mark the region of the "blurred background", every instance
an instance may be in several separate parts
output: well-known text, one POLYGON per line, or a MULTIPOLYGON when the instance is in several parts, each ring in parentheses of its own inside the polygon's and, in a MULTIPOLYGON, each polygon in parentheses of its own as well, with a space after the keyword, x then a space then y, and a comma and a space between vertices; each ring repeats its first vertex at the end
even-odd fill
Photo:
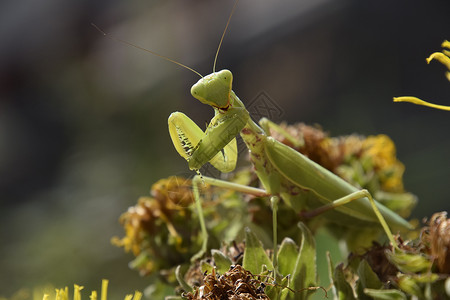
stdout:
MULTIPOLYGON (((172 111, 182 111, 193 118, 201 127, 212 117, 212 110, 190 97, 190 86, 199 79, 194 73, 135 48, 105 38, 89 24, 94 23, 113 36, 168 56, 205 74, 210 73, 218 43, 233 4, 233 0, 91 1, 24 0, 1 2, 0 10, 0 296, 10 296, 19 289, 49 283, 59 286, 80 284, 89 289, 99 289, 101 277, 110 279, 110 292, 119 295, 143 289, 149 283, 126 265, 133 258, 110 244, 110 237, 124 235, 117 219, 139 196, 147 195, 151 184, 160 178, 187 173, 187 163, 174 151, 167 129, 167 118, 172 111)), ((445 0, 418 1, 296 0, 241 0, 233 17, 217 62, 217 69, 228 68, 234 73, 234 90, 245 103, 263 93, 282 110, 278 120, 319 124, 332 135, 386 133, 396 142, 399 159, 406 165, 405 187, 419 197, 420 202, 414 212, 415 217, 422 218, 448 208, 448 186, 450 175, 450 113, 407 104, 392 104, 392 96, 412 95, 434 102, 450 105, 450 85, 444 76, 445 68, 436 61, 427 66, 425 58, 434 51, 439 51, 441 42, 450 38, 450 2, 445 0)))

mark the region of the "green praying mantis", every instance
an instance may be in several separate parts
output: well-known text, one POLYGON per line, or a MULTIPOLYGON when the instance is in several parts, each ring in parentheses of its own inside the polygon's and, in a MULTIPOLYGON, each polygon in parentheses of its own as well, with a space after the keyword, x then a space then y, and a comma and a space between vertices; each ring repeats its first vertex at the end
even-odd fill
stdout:
MULTIPOLYGON (((359 190, 339 177, 288 146, 284 145, 268 135, 269 129, 273 126, 277 131, 277 125, 264 118, 257 124, 250 117, 242 102, 231 89, 233 76, 229 70, 222 70, 201 78, 191 89, 192 95, 200 101, 213 107, 215 114, 205 132, 183 113, 175 112, 171 114, 168 121, 170 134, 175 147, 179 154, 186 159, 191 170, 198 170, 208 162, 222 172, 229 172, 235 169, 237 158, 236 134, 240 134, 250 152, 250 157, 263 189, 258 189, 203 176, 195 176, 193 182, 194 196, 201 217, 199 187, 203 182, 213 185, 259 196, 267 196, 271 198, 273 210, 274 243, 276 244, 276 207, 280 197, 297 212, 308 218, 323 214, 332 222, 346 226, 373 226, 380 223, 394 246, 395 244, 389 226, 396 228, 411 228, 409 223, 399 216, 374 200, 367 190, 359 190)), ((204 237, 202 248, 195 258, 203 255, 207 248, 207 234, 203 220, 200 216, 201 227, 204 237)))
MULTIPOLYGON (((258 124, 252 120, 245 106, 232 89, 233 76, 230 70, 215 71, 217 56, 229 23, 237 3, 236 1, 220 41, 214 62, 213 73, 203 77, 191 88, 191 95, 202 103, 212 107, 215 114, 205 131, 195 124, 191 119, 181 112, 173 112, 168 119, 169 132, 173 143, 178 153, 187 160, 190 169, 197 171, 208 162, 222 173, 230 172, 235 169, 237 160, 237 150, 236 135, 240 134, 250 154, 250 159, 263 188, 255 188, 199 175, 193 178, 193 188, 195 201, 199 214, 203 239, 202 248, 192 259, 200 258, 206 251, 208 236, 202 212, 199 188, 204 183, 258 196, 270 197, 273 213, 273 229, 274 251, 277 246, 277 203, 281 198, 300 215, 306 218, 310 218, 321 215, 333 223, 349 227, 366 227, 381 225, 394 247, 397 247, 389 227, 397 229, 411 228, 410 224, 398 215, 374 200, 367 190, 360 190, 293 149, 277 141, 269 135, 270 129, 286 134, 279 126, 264 117, 258 124)), ((276 250, 272 261, 276 262, 276 250)))
MULTIPOLYGON (((238 2, 236 1, 229 17, 214 59, 213 73, 203 76, 193 69, 162 55, 116 38, 110 38, 153 54, 192 71, 202 78, 192 86, 191 93, 197 100, 212 107, 215 114, 205 131, 204 131, 182 112, 173 112, 168 119, 169 132, 175 148, 180 155, 187 160, 190 169, 197 171, 198 175, 193 178, 193 189, 196 208, 198 212, 203 239, 201 249, 191 260, 195 260, 203 256, 207 250, 208 242, 208 234, 203 217, 199 187, 205 183, 232 190, 257 196, 270 198, 273 212, 273 239, 274 249, 273 262, 276 267, 277 229, 277 204, 281 198, 303 218, 322 217, 333 223, 349 228, 372 227, 381 225, 393 246, 397 247, 390 229, 411 229, 411 225, 404 219, 375 200, 367 190, 356 188, 336 175, 290 147, 279 142, 270 136, 270 128, 284 134, 289 135, 277 125, 266 118, 260 119, 259 124, 252 120, 245 106, 232 89, 233 76, 230 70, 214 71, 220 48, 232 16, 238 2), (199 170, 204 165, 209 163, 221 172, 230 172, 235 169, 237 161, 237 146, 236 137, 239 133, 250 153, 250 159, 263 188, 256 188, 199 175, 199 170)), ((107 35, 94 25, 103 35, 107 35)))

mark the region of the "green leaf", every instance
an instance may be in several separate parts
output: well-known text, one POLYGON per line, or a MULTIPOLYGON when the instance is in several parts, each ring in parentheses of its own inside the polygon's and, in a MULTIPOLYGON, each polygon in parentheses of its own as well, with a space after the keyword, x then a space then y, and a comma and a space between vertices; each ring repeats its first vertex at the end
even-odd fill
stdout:
POLYGON ((259 274, 262 270, 263 265, 266 265, 268 269, 273 270, 273 265, 262 246, 262 244, 257 237, 253 234, 249 228, 246 228, 245 233, 245 241, 246 241, 243 260, 243 268, 255 274, 259 274))
POLYGON ((292 279, 292 288, 296 289, 300 289, 308 287, 317 285, 316 260, 316 256, 315 241, 313 236, 310 230, 302 223, 298 224, 302 233, 302 240, 299 253, 293 274, 292 279))
POLYGON ((366 260, 362 260, 358 267, 357 274, 358 272, 359 279, 361 284, 363 288, 374 289, 380 289, 382 286, 382 284, 375 272, 372 270, 370 266, 366 260))
POLYGON ((407 299, 404 293, 398 290, 392 289, 384 290, 368 289, 364 289, 364 293, 369 296, 376 300, 405 300, 407 299))
MULTIPOLYGON (((171 297, 176 297, 174 294, 174 287, 172 282, 172 284, 165 281, 159 279, 160 274, 151 274, 147 279, 151 284, 145 288, 145 294, 148 298, 146 299, 168 299, 171 297)), ((36 296, 31 298, 36 299, 36 296)), ((178 298, 173 298, 176 299, 178 298)))
POLYGON ((181 273, 181 265, 177 266, 175 272, 176 278, 181 287, 187 292, 192 292, 192 287, 187 284, 188 283, 184 280, 184 276, 181 273))
POLYGON ((355 299, 351 285, 345 280, 345 276, 343 268, 343 264, 339 264, 336 268, 334 272, 334 284, 337 290, 338 294, 338 299, 346 300, 355 299))
POLYGON ((438 280, 439 280, 439 275, 434 273, 426 273, 424 274, 417 274, 411 275, 411 279, 412 278, 418 283, 432 283, 438 280))
POLYGON ((282 241, 280 248, 278 252, 278 270, 281 275, 286 276, 292 274, 295 265, 293 263, 296 259, 298 255, 298 248, 294 241, 287 237, 282 241))
POLYGON ((306 289, 309 287, 313 287, 317 285, 316 262, 316 258, 315 241, 313 236, 309 229, 302 223, 298 223, 301 233, 301 240, 300 249, 297 255, 289 281, 289 287, 296 291, 296 293, 283 293, 283 299, 306 299, 313 292, 306 289))
POLYGON ((400 288, 405 292, 408 294, 416 296, 420 299, 423 299, 424 297, 423 293, 421 288, 414 279, 408 276, 402 276, 398 278, 398 282, 397 283, 400 288))
POLYGON ((211 274, 214 268, 215 267, 211 265, 211 264, 204 260, 201 260, 200 265, 200 269, 203 274, 205 273, 207 274, 211 274))
POLYGON ((216 249, 212 249, 211 251, 215 264, 217 270, 219 274, 223 274, 229 270, 232 263, 231 259, 226 256, 220 251, 216 249))
POLYGON ((330 289, 332 293, 332 298, 333 300, 337 300, 338 299, 336 287, 334 284, 335 281, 333 272, 334 268, 333 262, 332 261, 330 252, 327 251, 326 256, 327 256, 328 270, 328 274, 330 282, 331 283, 332 283, 331 289, 330 289))
POLYGON ((394 252, 386 251, 387 257, 401 272, 407 273, 417 273, 424 272, 431 269, 432 264, 430 260, 422 255, 418 254, 412 254, 404 252, 401 250, 395 250, 394 252))
POLYGON ((289 282, 289 277, 287 276, 283 278, 282 278, 280 282, 277 283, 277 285, 267 285, 266 289, 265 290, 267 297, 268 295, 270 299, 284 299, 284 295, 288 293, 294 293, 285 287, 287 287, 289 282))

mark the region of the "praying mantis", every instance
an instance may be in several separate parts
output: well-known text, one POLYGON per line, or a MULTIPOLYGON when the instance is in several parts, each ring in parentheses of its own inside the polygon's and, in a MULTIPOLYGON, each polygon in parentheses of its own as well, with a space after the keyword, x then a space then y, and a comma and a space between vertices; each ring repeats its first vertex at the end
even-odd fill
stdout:
POLYGON ((198 175, 193 178, 193 189, 196 206, 198 210, 203 239, 202 248, 192 259, 194 260, 202 256, 207 250, 208 235, 203 217, 199 188, 204 183, 257 196, 270 197, 273 213, 274 266, 276 264, 277 230, 277 203, 281 198, 300 215, 306 218, 310 218, 321 215, 333 223, 348 227, 381 225, 393 246, 397 247, 389 227, 397 229, 411 229, 411 225, 401 217, 373 199, 367 190, 360 190, 298 152, 272 138, 269 134, 271 128, 287 135, 279 126, 264 117, 258 123, 252 120, 245 106, 232 89, 233 77, 232 72, 226 69, 216 72, 215 67, 219 51, 230 20, 236 6, 236 0, 221 38, 214 62, 213 73, 203 77, 196 72, 202 78, 191 89, 191 95, 202 103, 212 107, 215 114, 205 131, 195 124, 191 119, 181 112, 175 112, 170 115, 168 122, 170 136, 177 152, 187 160, 190 169, 197 171, 198 175), (249 151, 252 164, 263 188, 255 188, 199 175, 199 169, 208 162, 217 169, 224 173, 233 171, 236 166, 238 150, 235 136, 239 133, 249 151))
MULTIPOLYGON (((261 197, 270 197, 273 214, 273 266, 277 266, 277 205, 281 198, 303 218, 322 217, 333 223, 346 227, 372 227, 381 225, 393 247, 397 247, 390 228, 399 229, 411 229, 412 227, 407 221, 375 200, 367 190, 356 188, 338 176, 288 146, 281 143, 270 136, 270 128, 284 134, 289 135, 276 124, 265 118, 256 123, 250 116, 243 103, 232 89, 233 77, 232 72, 226 69, 216 72, 215 67, 219 51, 232 16, 239 0, 236 0, 221 38, 214 61, 213 72, 205 77, 191 68, 162 55, 116 38, 111 38, 152 54, 188 69, 202 78, 191 87, 191 95, 204 104, 211 106, 215 114, 205 131, 204 131, 182 112, 173 112, 168 119, 169 132, 175 148, 180 155, 187 160, 189 168, 199 173, 193 179, 193 190, 196 208, 198 212, 203 240, 201 248, 190 260, 195 260, 202 257, 208 249, 208 234, 203 216, 199 189, 204 183, 261 197), (263 188, 255 188, 200 175, 199 170, 203 165, 209 163, 223 173, 231 172, 236 168, 238 151, 236 137, 239 133, 250 153, 250 159, 263 188)), ((94 25, 103 35, 107 35, 94 25)))

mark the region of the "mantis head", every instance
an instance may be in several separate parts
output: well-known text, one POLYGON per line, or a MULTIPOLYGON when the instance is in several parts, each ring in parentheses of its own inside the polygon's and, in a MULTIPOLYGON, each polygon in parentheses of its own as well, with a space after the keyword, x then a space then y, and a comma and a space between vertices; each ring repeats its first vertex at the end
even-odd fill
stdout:
POLYGON ((207 104, 213 107, 220 109, 227 109, 230 104, 230 95, 232 87, 232 82, 233 76, 230 70, 225 69, 218 72, 215 72, 204 77, 200 79, 197 83, 192 86, 191 90, 191 94, 202 103, 207 104))

